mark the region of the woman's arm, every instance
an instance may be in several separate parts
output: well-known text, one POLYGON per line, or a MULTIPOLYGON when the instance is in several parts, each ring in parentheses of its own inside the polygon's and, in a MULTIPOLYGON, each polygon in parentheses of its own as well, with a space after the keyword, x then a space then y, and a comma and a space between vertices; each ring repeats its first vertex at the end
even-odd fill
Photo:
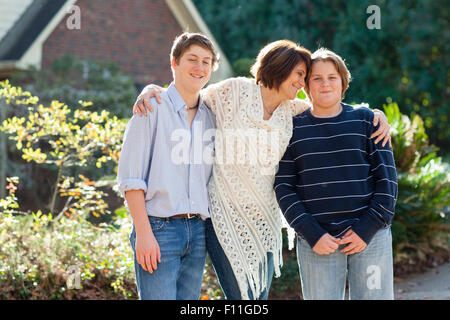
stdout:
POLYGON ((387 118, 383 111, 377 109, 373 109, 374 115, 373 125, 374 127, 378 126, 379 123, 380 125, 378 129, 378 130, 373 133, 370 138, 373 139, 377 137, 377 139, 373 142, 376 144, 383 140, 382 147, 384 147, 388 141, 389 143, 389 147, 391 147, 392 148, 390 132, 390 126, 387 118))
MULTIPOLYGON (((374 117, 373 124, 374 128, 380 124, 379 128, 371 136, 372 139, 376 139, 374 143, 376 144, 383 140, 382 146, 384 147, 388 141, 391 148, 392 148, 390 132, 390 126, 387 118, 383 111, 376 109, 371 109, 374 113, 374 117)), ((300 114, 306 110, 311 107, 311 104, 307 101, 296 98, 296 99, 292 100, 293 112, 293 116, 300 114)), ((354 108, 363 107, 361 106, 355 105, 354 108)))
POLYGON ((383 140, 382 147, 384 147, 388 141, 391 148, 392 148, 390 132, 390 126, 387 118, 383 111, 376 109, 372 109, 366 104, 362 104, 360 105, 353 105, 354 108, 358 108, 363 107, 370 109, 374 112, 373 127, 379 126, 378 130, 377 130, 369 137, 372 139, 376 139, 374 142, 376 144, 383 140))
POLYGON ((154 97, 159 105, 161 102, 161 98, 160 94, 167 89, 165 89, 155 84, 149 84, 144 88, 138 96, 135 103, 133 107, 133 114, 138 113, 141 117, 143 114, 147 116, 147 108, 150 112, 154 112, 153 108, 150 103, 150 98, 154 97))
MULTIPOLYGON (((232 101, 232 83, 236 78, 230 78, 210 85, 200 91, 200 94, 206 105, 215 115, 218 109, 221 109, 223 104, 230 105, 226 100, 232 101), (219 90, 223 90, 224 94, 219 94, 219 90)), ((150 112, 154 111, 149 102, 150 98, 155 98, 158 104, 162 103, 160 94, 166 90, 166 89, 154 84, 148 84, 139 94, 133 107, 133 114, 139 113, 140 116, 147 115, 147 108, 150 112)))

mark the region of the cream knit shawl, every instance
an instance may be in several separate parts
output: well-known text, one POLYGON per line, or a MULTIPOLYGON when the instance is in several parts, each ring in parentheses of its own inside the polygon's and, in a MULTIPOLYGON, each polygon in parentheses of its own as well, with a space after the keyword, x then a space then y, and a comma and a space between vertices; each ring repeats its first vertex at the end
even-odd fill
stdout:
POLYGON ((203 99, 216 116, 217 128, 215 139, 215 153, 212 177, 208 186, 212 222, 219 241, 231 265, 242 295, 242 299, 249 299, 248 288, 250 287, 254 297, 259 297, 267 283, 267 253, 271 252, 274 258, 275 276, 279 277, 282 264, 282 236, 281 229, 284 221, 273 190, 274 177, 280 160, 286 149, 292 134, 292 117, 310 107, 307 103, 299 99, 282 102, 269 120, 263 120, 263 107, 260 88, 253 79, 241 78, 233 78, 209 86, 201 92, 203 99))

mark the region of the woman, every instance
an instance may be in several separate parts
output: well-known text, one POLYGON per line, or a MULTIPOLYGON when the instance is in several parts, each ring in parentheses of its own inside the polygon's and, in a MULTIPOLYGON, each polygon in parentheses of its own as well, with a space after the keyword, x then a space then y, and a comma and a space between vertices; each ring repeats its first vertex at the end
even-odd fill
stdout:
MULTIPOLYGON (((298 91, 305 86, 305 78, 310 67, 311 53, 306 49, 288 40, 281 40, 270 43, 260 51, 251 71, 255 79, 239 78, 231 78, 209 86, 201 91, 202 98, 216 116, 217 128, 215 144, 216 156, 214 160, 212 177, 208 186, 210 200, 211 220, 206 222, 207 242, 207 249, 222 288, 227 299, 267 299, 273 273, 278 277, 282 263, 282 219, 273 188, 274 179, 276 168, 286 149, 292 134, 292 117, 311 107, 304 100, 295 99, 298 91)), ((158 97, 161 88, 150 86, 144 89, 137 101, 145 101, 134 105, 133 112, 146 113, 144 104, 151 97, 158 97)), ((387 142, 389 127, 383 113, 378 111, 376 121, 381 121, 381 127, 374 136, 387 142)))

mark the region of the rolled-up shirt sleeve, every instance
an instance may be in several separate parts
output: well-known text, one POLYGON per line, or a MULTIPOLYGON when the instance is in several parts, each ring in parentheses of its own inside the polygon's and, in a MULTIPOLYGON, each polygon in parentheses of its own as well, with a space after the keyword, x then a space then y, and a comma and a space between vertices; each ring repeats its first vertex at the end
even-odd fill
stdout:
POLYGON ((148 114, 147 116, 134 115, 130 120, 127 125, 124 135, 123 143, 119 159, 117 179, 119 189, 122 195, 125 196, 125 192, 131 190, 143 190, 146 194, 148 185, 148 174, 151 162, 152 122, 155 115, 148 114))

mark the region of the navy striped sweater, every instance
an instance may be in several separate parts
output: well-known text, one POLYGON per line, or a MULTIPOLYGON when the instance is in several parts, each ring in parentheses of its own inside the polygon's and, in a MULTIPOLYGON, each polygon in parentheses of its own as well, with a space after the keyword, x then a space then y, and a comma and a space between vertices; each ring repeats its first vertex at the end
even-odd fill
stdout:
POLYGON ((374 113, 366 107, 355 108, 342 103, 343 111, 334 118, 316 118, 308 110, 293 118, 294 131, 288 147, 279 165, 274 184, 277 200, 287 221, 292 228, 313 247, 323 234, 328 233, 335 237, 342 237, 347 230, 353 229, 367 245, 379 229, 390 226, 394 213, 395 204, 397 197, 397 177, 392 149, 387 144, 383 148, 380 141, 376 146, 370 136, 377 128, 373 126, 374 113))

